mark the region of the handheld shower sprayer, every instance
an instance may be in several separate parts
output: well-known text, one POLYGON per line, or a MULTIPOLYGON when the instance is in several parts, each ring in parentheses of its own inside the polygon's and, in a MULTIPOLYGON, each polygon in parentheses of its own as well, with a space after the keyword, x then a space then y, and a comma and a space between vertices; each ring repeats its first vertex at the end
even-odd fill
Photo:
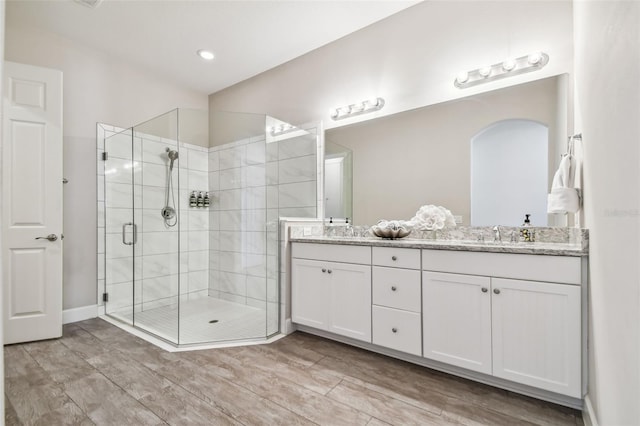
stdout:
POLYGON ((168 148, 166 149, 168 157, 170 161, 169 169, 170 171, 173 169, 174 161, 179 158, 179 153, 176 151, 168 148))
POLYGON ((167 178, 165 196, 165 206, 162 208, 161 213, 166 227, 172 227, 176 225, 177 221, 175 205, 175 200, 173 184, 172 173, 174 161, 178 159, 179 155, 178 151, 172 150, 167 146, 166 150, 168 158, 170 162, 167 173, 167 178))

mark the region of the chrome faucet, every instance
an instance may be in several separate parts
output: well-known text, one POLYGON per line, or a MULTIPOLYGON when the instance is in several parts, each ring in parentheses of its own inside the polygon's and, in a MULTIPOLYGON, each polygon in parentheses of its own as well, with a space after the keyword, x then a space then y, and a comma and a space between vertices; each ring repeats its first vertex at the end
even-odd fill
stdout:
POLYGON ((494 232, 494 242, 501 242, 501 235, 500 226, 494 226, 493 230, 494 232))

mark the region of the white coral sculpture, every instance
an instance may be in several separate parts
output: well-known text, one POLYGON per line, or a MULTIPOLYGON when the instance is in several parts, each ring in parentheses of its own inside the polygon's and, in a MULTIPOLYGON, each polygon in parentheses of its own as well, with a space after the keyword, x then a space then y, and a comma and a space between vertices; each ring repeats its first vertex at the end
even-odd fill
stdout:
POLYGON ((454 228, 456 225, 455 220, 451 212, 447 209, 441 206, 429 205, 424 205, 417 211, 415 215, 410 221, 413 225, 413 228, 419 230, 438 230, 446 228, 454 228))

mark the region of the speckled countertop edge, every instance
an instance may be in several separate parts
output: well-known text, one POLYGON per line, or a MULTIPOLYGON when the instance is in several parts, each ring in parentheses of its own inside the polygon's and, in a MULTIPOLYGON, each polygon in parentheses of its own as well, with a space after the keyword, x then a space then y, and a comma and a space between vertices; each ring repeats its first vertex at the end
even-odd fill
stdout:
POLYGON ((405 248, 431 249, 442 250, 522 254, 587 257, 589 251, 576 244, 554 243, 483 243, 470 241, 434 240, 414 239, 408 238, 391 240, 378 238, 310 236, 296 237, 290 239, 291 242, 301 242, 327 244, 337 244, 405 248))

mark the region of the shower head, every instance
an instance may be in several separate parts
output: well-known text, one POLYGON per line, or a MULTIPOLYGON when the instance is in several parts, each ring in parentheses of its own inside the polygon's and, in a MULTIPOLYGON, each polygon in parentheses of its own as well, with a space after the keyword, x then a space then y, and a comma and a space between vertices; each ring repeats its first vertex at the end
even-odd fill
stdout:
POLYGON ((175 160, 178 159, 179 155, 178 151, 172 150, 171 151, 168 147, 167 149, 167 153, 168 157, 170 160, 170 164, 169 169, 171 170, 173 169, 173 165, 175 160))

